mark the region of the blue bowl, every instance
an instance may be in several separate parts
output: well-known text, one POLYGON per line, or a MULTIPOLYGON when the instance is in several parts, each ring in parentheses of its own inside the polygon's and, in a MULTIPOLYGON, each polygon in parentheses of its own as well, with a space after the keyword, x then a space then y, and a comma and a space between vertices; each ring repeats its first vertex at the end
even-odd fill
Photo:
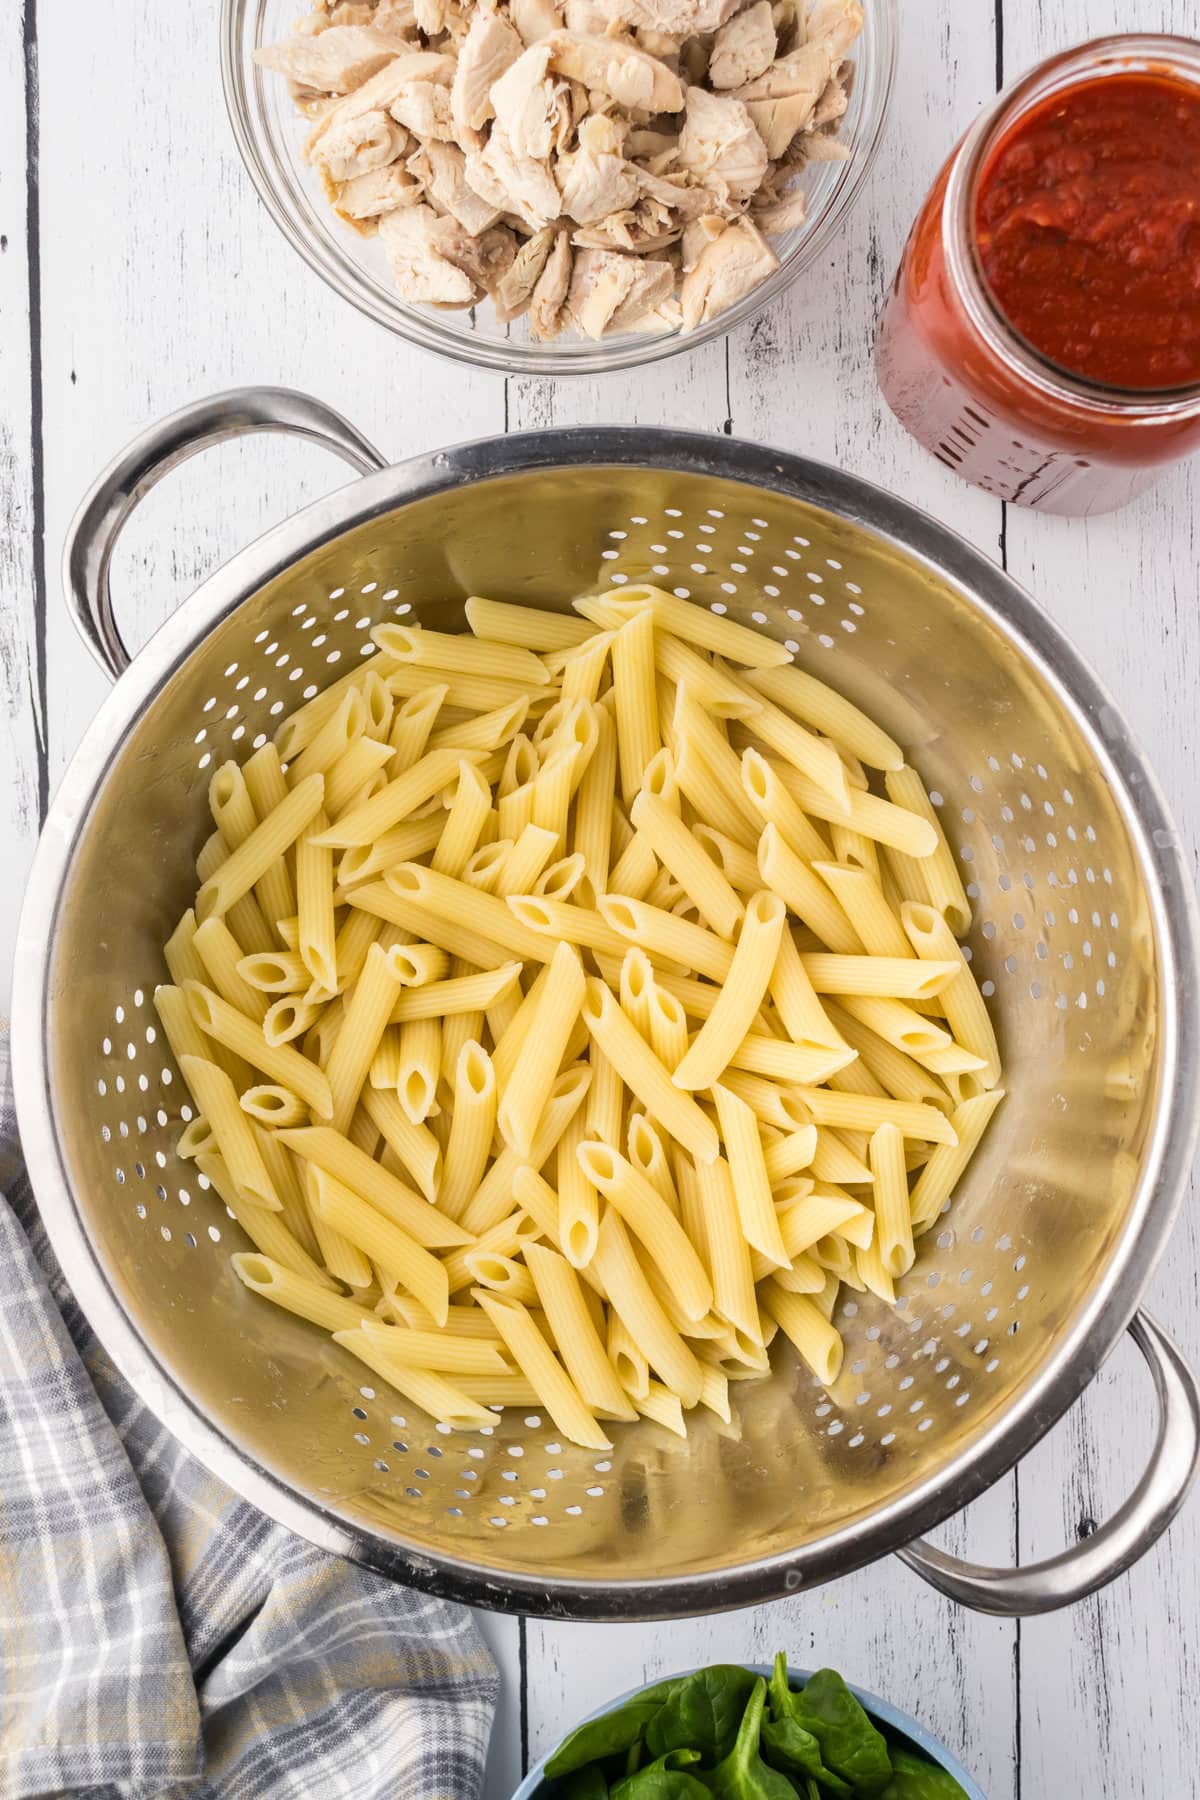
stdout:
MULTIPOLYGON (((988 1800, 984 1792, 946 1747, 916 1720, 888 1702, 849 1683, 851 1691, 873 1721, 910 1745, 938 1767, 946 1771, 960 1784, 969 1800, 988 1800)), ((543 1782, 546 1758, 542 1758, 530 1771, 513 1795, 512 1800, 533 1800, 543 1782)), ((577 1723, 584 1723, 603 1715, 658 1681, 677 1678, 695 1671, 684 1670, 613 1697, 577 1723)), ((769 1680, 772 1670, 768 1665, 745 1664, 740 1665, 769 1680)), ((805 1682, 814 1671, 788 1669, 796 1682, 805 1682)))

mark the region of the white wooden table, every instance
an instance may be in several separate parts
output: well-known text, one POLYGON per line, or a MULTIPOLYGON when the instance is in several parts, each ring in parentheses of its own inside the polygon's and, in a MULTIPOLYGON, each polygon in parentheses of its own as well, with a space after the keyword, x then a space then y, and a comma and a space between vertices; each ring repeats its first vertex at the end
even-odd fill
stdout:
MULTIPOLYGON (((69 512, 98 467, 142 425, 192 397, 247 381, 293 384, 334 403, 395 459, 444 443, 508 430, 605 421, 728 432, 838 462, 931 510, 1002 561, 1082 643, 1148 748, 1190 842, 1200 838, 1200 618, 1197 583, 1200 464, 1171 474, 1136 508, 1083 526, 1009 511, 960 483, 908 441, 879 401, 869 354, 874 319, 913 213, 946 150, 996 88, 1052 49, 1132 24, 1195 32, 1197 0, 1165 0, 1130 11, 1117 0, 916 0, 905 0, 899 75, 888 132, 867 192, 824 268, 733 338, 632 375, 556 383, 472 373, 405 347, 338 302, 290 252, 258 204, 233 148, 221 100, 213 1, 11 0, 0 9, 0 772, 0 1014, 22 883, 49 795, 102 693, 102 681, 66 619, 57 564, 69 512)), ((666 1626, 562 1626, 482 1617, 505 1678, 489 1773, 489 1800, 511 1793, 523 1766, 599 1700, 660 1671, 711 1660, 766 1659, 780 1646, 912 1705, 968 1762, 993 1800, 1190 1795, 1200 1792, 1200 1504, 1194 1504, 1155 1552, 1106 1594, 1064 1616, 1017 1624, 978 1619, 943 1602, 895 1562, 776 1606, 666 1626)), ((312 450, 261 438, 193 461, 143 507, 120 549, 115 581, 127 635, 138 643, 220 558, 342 477, 312 450)), ((1001 1562, 1048 1555, 1113 1508, 1135 1479, 1152 1429, 1147 1382, 1123 1349, 1051 1438, 940 1538, 956 1552, 1001 1562)), ((1196 1221, 1186 1217, 1155 1285, 1151 1304, 1194 1356, 1200 1356, 1196 1221)))

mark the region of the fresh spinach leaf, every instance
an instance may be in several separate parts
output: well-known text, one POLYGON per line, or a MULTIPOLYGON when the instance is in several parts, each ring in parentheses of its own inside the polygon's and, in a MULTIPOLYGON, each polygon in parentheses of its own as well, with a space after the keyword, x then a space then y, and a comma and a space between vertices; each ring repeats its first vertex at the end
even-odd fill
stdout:
POLYGON ((766 1696, 766 1682, 755 1677, 750 1698, 746 1706, 731 1750, 713 1769, 700 1775, 704 1785, 717 1800, 796 1800, 796 1790, 787 1776, 763 1762, 759 1751, 766 1696))
POLYGON ((598 1764, 591 1763, 571 1773, 557 1792, 558 1800, 608 1800, 610 1790, 606 1778, 598 1764))
POLYGON ((772 1708, 777 1720, 790 1718, 817 1739, 825 1765, 850 1785, 855 1794, 878 1796, 891 1780, 892 1765, 886 1740, 876 1729, 840 1675, 830 1669, 816 1672, 801 1691, 792 1690, 787 1683, 786 1656, 776 1657, 771 1686, 772 1708))
POLYGON ((696 1749, 706 1763, 718 1763, 732 1748, 755 1677, 743 1668, 731 1665, 715 1665, 680 1680, 646 1727, 645 1738, 649 1753, 656 1758, 675 1748, 696 1749))
POLYGON ((794 1776, 802 1775, 819 1782, 834 1796, 849 1796, 851 1788, 824 1765, 818 1740, 792 1718, 764 1721, 761 1734, 762 1754, 767 1763, 794 1776))
POLYGON ((677 1749, 667 1753, 619 1782, 611 1790, 611 1800, 709 1800, 708 1791, 689 1770, 701 1761, 699 1753, 692 1749, 677 1749))
POLYGON ((560 1744, 545 1764, 546 1779, 555 1779, 589 1764, 626 1751, 643 1736, 649 1723, 667 1700, 677 1683, 668 1681, 642 1691, 611 1712, 581 1725, 560 1744))
POLYGON ((967 1800, 965 1790, 948 1772, 935 1766, 913 1752, 892 1747, 893 1778, 883 1791, 882 1800, 967 1800))

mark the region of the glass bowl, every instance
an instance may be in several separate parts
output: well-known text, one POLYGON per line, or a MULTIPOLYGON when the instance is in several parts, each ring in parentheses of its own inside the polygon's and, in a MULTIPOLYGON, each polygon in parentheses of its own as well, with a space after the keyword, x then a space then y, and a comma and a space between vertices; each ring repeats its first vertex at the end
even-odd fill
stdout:
POLYGON ((808 197, 808 216, 802 226, 772 242, 781 264, 771 277, 720 316, 690 332, 627 333, 597 342, 564 335, 548 345, 531 339, 525 319, 505 324, 496 319, 490 302, 458 313, 404 303, 396 292, 377 238, 363 238, 339 221, 324 196, 315 172, 302 161, 302 144, 311 127, 295 109, 283 79, 254 65, 252 50, 288 35, 298 10, 296 0, 222 0, 222 75, 229 118, 246 168, 274 220, 293 247, 334 290, 376 322, 412 342, 452 358, 507 373, 557 375, 600 372, 649 363, 698 346, 754 316, 820 259, 859 193, 880 141, 893 81, 897 36, 896 0, 865 0, 866 23, 852 53, 856 73, 838 136, 852 151, 846 163, 809 163, 800 184, 808 197))

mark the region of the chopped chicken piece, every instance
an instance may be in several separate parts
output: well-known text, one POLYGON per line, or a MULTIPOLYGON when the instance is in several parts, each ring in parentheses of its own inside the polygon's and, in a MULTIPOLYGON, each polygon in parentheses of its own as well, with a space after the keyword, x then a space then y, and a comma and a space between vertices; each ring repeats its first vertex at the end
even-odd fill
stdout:
POLYGON ((681 53, 685 40, 679 36, 645 27, 636 27, 635 32, 639 46, 677 73, 681 53))
POLYGON ((643 109, 650 113, 679 111, 685 102, 680 81, 670 69, 627 40, 559 30, 542 42, 550 47, 550 67, 584 85, 587 89, 603 93, 627 108, 643 109))
POLYGON ((810 111, 815 108, 836 63, 825 45, 809 43, 772 63, 761 75, 743 85, 737 92, 737 97, 743 101, 803 96, 807 99, 810 111))
POLYGON ((639 165, 638 170, 640 191, 677 214, 684 223, 714 209, 714 195, 702 185, 686 185, 686 178, 680 176, 658 175, 639 165))
POLYGON ((323 116, 306 144, 306 155, 314 162, 326 162, 320 147, 324 138, 372 112, 390 113, 393 104, 414 82, 432 80, 448 82, 452 79, 454 59, 435 52, 411 49, 392 58, 387 65, 351 94, 343 98, 323 116))
POLYGON ((810 128, 814 130, 840 119, 845 113, 849 103, 848 93, 836 75, 828 82, 813 112, 810 128))
POLYGON ((636 25, 683 39, 713 32, 725 23, 736 10, 739 0, 622 0, 621 15, 636 25))
POLYGON ((509 0, 509 13, 513 24, 526 47, 531 45, 561 28, 563 22, 560 10, 553 0, 509 0))
POLYGON ((721 215, 708 213, 687 224, 682 236, 682 265, 685 275, 694 267, 704 249, 724 232, 729 221, 721 215))
POLYGON ((644 313, 635 321, 629 329, 641 333, 678 331, 682 325, 682 311, 679 301, 672 295, 663 304, 644 313))
POLYGON ((490 293, 511 267, 517 252, 517 241, 512 230, 504 226, 495 227, 477 235, 469 234, 448 217, 437 220, 438 229, 437 244, 442 256, 465 273, 481 288, 490 293))
POLYGON ((864 10, 859 0, 815 0, 808 13, 805 23, 805 40, 810 43, 822 43, 828 47, 832 64, 837 65, 863 30, 864 10))
POLYGON ((544 159, 550 154, 554 132, 550 115, 554 99, 549 71, 552 38, 546 38, 520 54, 492 86, 490 96, 495 117, 516 155, 544 159))
POLYGON ((471 188, 466 178, 464 154, 456 144, 431 141, 407 159, 406 168, 423 184, 427 196, 439 208, 453 217, 470 236, 477 236, 493 227, 500 217, 502 209, 490 203, 471 188))
POLYGON ((398 29, 385 31, 362 25, 336 25, 311 36, 293 33, 287 40, 254 51, 254 62, 317 92, 344 95, 353 92, 395 58, 398 51, 408 47, 404 34, 398 29))
POLYGON ((757 229, 765 236, 777 236, 799 227, 806 217, 806 196, 801 188, 794 187, 783 193, 768 198, 765 204, 752 206, 749 216, 757 229))
POLYGON ((659 156, 669 161, 677 149, 678 139, 676 134, 656 130, 652 128, 636 128, 630 131, 625 144, 625 152, 630 160, 651 160, 659 156))
POLYGON ((560 232, 534 288, 530 305, 530 334, 539 341, 550 341, 558 335, 562 325, 566 299, 571 281, 573 257, 567 233, 560 232))
POLYGON ((690 271, 685 274, 680 292, 684 328, 690 330, 715 318, 764 281, 779 265, 778 259, 748 219, 744 217, 729 225, 701 251, 690 271))
POLYGON ((580 249, 576 256, 567 299, 567 308, 580 330, 595 341, 601 338, 618 309, 634 288, 638 265, 637 257, 599 249, 580 249))
POLYGON ((629 251, 641 255, 667 250, 681 238, 683 226, 672 220, 670 214, 655 202, 646 200, 633 209, 612 213, 597 225, 581 228, 572 234, 572 243, 577 247, 629 251))
POLYGON ((598 0, 565 0, 564 17, 566 28, 573 32, 592 35, 605 36, 613 29, 623 27, 623 16, 598 0))
POLYGON ((472 188, 484 198, 520 219, 534 232, 558 219, 561 208, 559 192, 547 164, 536 159, 516 155, 498 123, 493 128, 483 152, 467 154, 466 177, 472 188))
POLYGON ((674 294, 676 273, 673 263, 639 256, 635 261, 633 279, 628 291, 609 320, 607 329, 614 333, 638 329, 642 320, 669 302, 674 294))
POLYGON ((336 182, 344 182, 386 166, 402 155, 409 141, 406 131, 383 110, 377 109, 321 130, 320 139, 312 153, 312 159, 336 182))
POLYGON ((795 95, 765 100, 749 100, 744 103, 771 160, 781 159, 798 132, 806 129, 811 119, 811 106, 807 95, 795 95))
POLYGON ((334 205, 340 216, 352 223, 372 221, 397 208, 418 202, 422 195, 421 185, 402 164, 394 162, 384 167, 366 172, 334 187, 334 205))
POLYGON ((578 129, 579 149, 559 159, 558 180, 561 196, 562 211, 581 225, 594 224, 615 212, 631 207, 639 192, 639 171, 620 154, 621 135, 608 118, 596 115, 584 120, 578 129))
POLYGON ((754 4, 736 15, 717 32, 709 63, 708 78, 711 86, 719 90, 738 88, 761 75, 775 59, 777 39, 770 0, 757 0, 754 4))
POLYGON ((849 160, 851 153, 849 146, 824 132, 805 133, 794 140, 790 150, 789 160, 801 164, 805 162, 843 162, 849 160))
POLYGON ((451 11, 451 0, 413 0, 415 21, 420 31, 428 38, 437 37, 447 30, 451 11))
POLYGON ((473 304, 477 297, 476 287, 468 275, 443 255, 438 243, 438 228, 443 223, 429 206, 421 204, 387 213, 380 222, 379 235, 401 297, 408 301, 461 307, 473 304))
POLYGON ((522 53, 522 40, 505 18, 495 12, 479 11, 473 19, 459 54, 451 87, 451 112, 460 137, 468 130, 478 130, 495 114, 490 95, 491 88, 522 53))
POLYGON ((686 120, 679 140, 678 165, 696 176, 700 183, 735 200, 746 200, 758 189, 770 161, 766 148, 745 105, 733 96, 712 94, 694 86, 688 90, 686 120))
POLYGON ((513 263, 496 285, 493 297, 497 318, 505 324, 523 315, 529 308, 532 296, 557 237, 554 227, 545 227, 524 242, 518 250, 513 263))
POLYGON ((414 0, 378 0, 374 13, 373 22, 377 28, 388 26, 411 32, 416 27, 414 0))

